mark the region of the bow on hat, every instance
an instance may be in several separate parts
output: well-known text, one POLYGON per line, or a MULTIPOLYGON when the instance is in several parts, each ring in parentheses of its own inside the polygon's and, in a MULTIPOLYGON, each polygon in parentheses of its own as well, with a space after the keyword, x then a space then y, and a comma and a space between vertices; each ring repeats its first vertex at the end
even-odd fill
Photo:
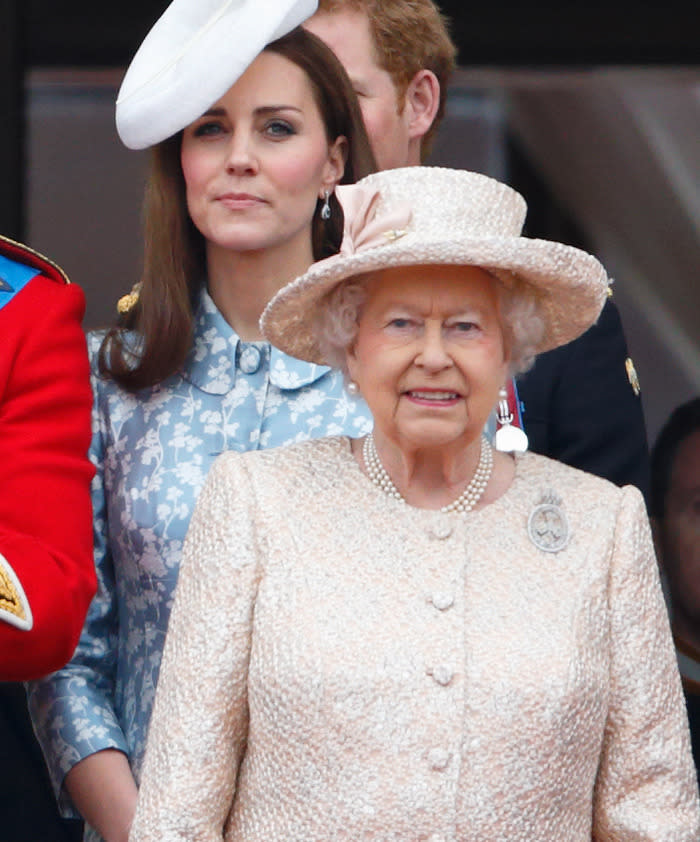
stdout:
POLYGON ((348 279, 398 266, 474 266, 482 268, 507 284, 513 276, 533 288, 545 328, 534 350, 544 352, 577 338, 596 321, 603 305, 608 279, 605 269, 595 257, 566 244, 520 236, 527 206, 517 191, 482 174, 445 168, 413 166, 372 173, 356 184, 338 187, 338 197, 345 213, 344 236, 339 254, 311 265, 306 272, 279 291, 266 306, 261 318, 262 333, 276 346, 291 356, 319 364, 327 364, 327 355, 317 341, 317 318, 333 288, 348 279))
POLYGON ((336 194, 344 213, 344 232, 339 254, 327 259, 331 260, 349 256, 359 252, 383 246, 405 235, 412 216, 412 211, 408 203, 397 203, 394 207, 380 215, 378 206, 382 195, 376 188, 354 185, 341 185, 336 188, 336 194))

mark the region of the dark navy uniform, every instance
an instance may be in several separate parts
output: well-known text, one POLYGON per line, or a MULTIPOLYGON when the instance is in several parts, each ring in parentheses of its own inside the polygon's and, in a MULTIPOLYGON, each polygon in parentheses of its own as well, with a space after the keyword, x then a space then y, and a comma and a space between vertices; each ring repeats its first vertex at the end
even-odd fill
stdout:
POLYGON ((568 344, 537 356, 533 369, 518 378, 518 389, 523 411, 523 424, 529 440, 529 449, 605 478, 619 485, 632 484, 639 488, 647 499, 649 488, 649 451, 638 383, 628 352, 618 311, 613 302, 608 299, 597 323, 579 338, 568 344))

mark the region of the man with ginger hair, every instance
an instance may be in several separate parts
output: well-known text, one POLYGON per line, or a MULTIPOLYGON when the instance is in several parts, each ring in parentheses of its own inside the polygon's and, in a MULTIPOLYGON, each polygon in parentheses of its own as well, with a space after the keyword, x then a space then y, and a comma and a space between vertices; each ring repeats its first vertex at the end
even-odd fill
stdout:
POLYGON ((457 51, 450 38, 446 20, 431 0, 320 0, 318 11, 304 25, 332 48, 345 67, 357 94, 379 170, 420 164, 427 156, 445 110, 449 78, 455 67, 457 51))
MULTIPOLYGON (((303 25, 330 45, 345 67, 357 93, 379 169, 418 165, 427 159, 435 133, 444 114, 449 78, 455 67, 457 50, 450 39, 447 20, 432 0, 319 0, 319 10, 303 25)), ((513 409, 523 408, 522 421, 529 440, 529 449, 609 479, 619 485, 634 484, 647 496, 649 483, 649 452, 637 380, 616 306, 608 301, 597 324, 576 341, 539 356, 533 369, 517 379, 519 396, 513 409)))

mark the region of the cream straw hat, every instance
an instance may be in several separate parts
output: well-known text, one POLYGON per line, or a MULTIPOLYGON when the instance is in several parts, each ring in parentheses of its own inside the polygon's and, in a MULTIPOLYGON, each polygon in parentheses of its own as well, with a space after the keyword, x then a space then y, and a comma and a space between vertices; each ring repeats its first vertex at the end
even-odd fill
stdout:
POLYGON ((316 11, 318 0, 173 0, 149 32, 132 60, 121 85, 116 104, 116 125, 121 140, 129 148, 142 149, 168 138, 195 120, 225 94, 267 44, 288 33, 316 11))
POLYGON ((263 333, 274 345, 292 356, 316 363, 325 363, 314 336, 314 321, 326 295, 341 282, 361 274, 398 266, 421 265, 465 265, 482 267, 509 286, 516 277, 534 288, 540 301, 545 330, 536 352, 545 351, 573 340, 595 323, 607 297, 609 279, 601 263, 592 255, 568 245, 520 236, 526 213, 526 203, 517 191, 489 177, 468 171, 426 167, 410 167, 374 173, 355 184, 335 188, 345 215, 344 235, 340 253, 312 265, 306 273, 280 290, 266 307, 259 322, 263 333))

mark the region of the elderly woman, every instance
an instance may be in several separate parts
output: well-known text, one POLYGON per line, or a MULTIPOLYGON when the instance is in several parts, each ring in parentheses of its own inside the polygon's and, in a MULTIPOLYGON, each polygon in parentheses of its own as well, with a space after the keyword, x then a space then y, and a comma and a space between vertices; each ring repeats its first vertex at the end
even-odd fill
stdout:
POLYGON ((480 174, 412 167, 376 174, 338 192, 346 217, 341 254, 318 263, 273 298, 262 316, 263 332, 286 352, 313 362, 340 363, 374 415, 374 433, 360 440, 337 436, 270 451, 219 456, 204 486, 188 535, 148 744, 132 842, 188 840, 487 840, 573 842, 596 840, 698 842, 700 814, 681 691, 642 497, 634 487, 622 488, 540 456, 494 452, 481 433, 507 376, 528 364, 535 353, 569 341, 594 321, 606 296, 607 274, 593 257, 571 247, 519 237, 526 207, 518 193, 480 174))

